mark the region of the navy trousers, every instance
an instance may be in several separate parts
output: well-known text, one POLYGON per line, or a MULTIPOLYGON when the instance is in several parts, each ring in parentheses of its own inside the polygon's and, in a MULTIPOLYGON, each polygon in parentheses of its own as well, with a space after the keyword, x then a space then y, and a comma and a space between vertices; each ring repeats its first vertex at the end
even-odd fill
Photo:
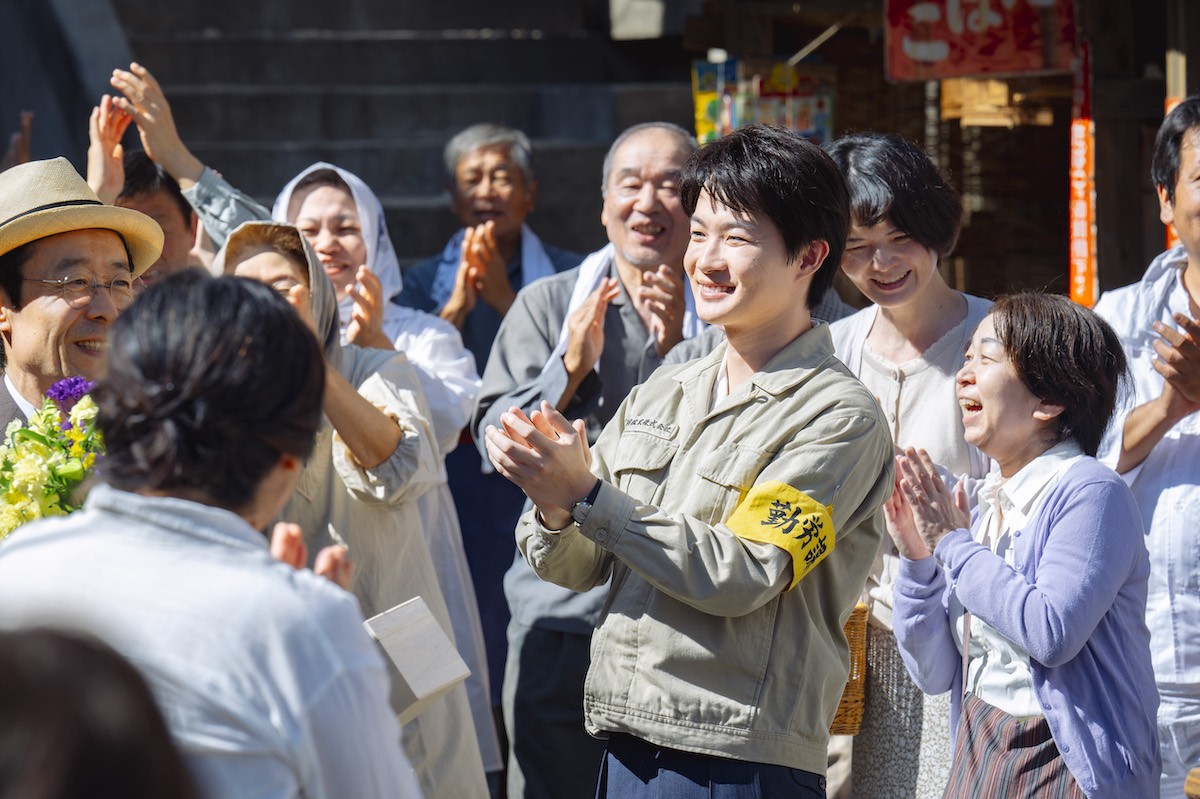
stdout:
POLYGON ((597 799, 825 799, 825 777, 813 773, 777 765, 729 759, 659 747, 633 736, 613 733, 610 737, 602 766, 596 795, 597 799))

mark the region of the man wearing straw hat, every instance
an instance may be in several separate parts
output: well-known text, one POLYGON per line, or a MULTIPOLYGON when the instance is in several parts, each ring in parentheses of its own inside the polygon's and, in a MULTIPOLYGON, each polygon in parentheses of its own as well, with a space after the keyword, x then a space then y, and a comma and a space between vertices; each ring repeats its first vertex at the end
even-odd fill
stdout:
POLYGON ((94 379, 103 371, 109 326, 132 300, 134 280, 158 259, 163 243, 163 232, 154 220, 136 211, 104 205, 65 158, 27 162, 0 173, 0 336, 6 361, 0 398, 0 432, 14 419, 28 419, 52 384, 71 375, 94 379))

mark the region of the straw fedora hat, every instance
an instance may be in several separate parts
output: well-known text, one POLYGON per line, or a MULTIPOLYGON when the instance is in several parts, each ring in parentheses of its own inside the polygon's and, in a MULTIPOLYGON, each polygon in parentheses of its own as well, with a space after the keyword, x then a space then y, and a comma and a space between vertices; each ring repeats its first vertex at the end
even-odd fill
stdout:
POLYGON ((103 204, 66 158, 32 161, 0 172, 0 256, 32 241, 63 233, 89 229, 110 229, 124 237, 133 260, 133 274, 138 277, 157 261, 161 253, 164 237, 161 228, 152 218, 137 211, 103 204))

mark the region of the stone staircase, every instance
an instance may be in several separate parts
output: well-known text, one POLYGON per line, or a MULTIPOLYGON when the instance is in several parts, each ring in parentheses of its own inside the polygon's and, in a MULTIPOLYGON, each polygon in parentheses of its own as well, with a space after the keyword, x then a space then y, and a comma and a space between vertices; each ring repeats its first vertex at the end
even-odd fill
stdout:
POLYGON ((268 205, 287 180, 313 161, 328 160, 359 174, 382 197, 400 260, 405 264, 438 251, 457 226, 448 209, 440 151, 447 138, 475 122, 495 122, 523 129, 535 142, 540 195, 531 223, 551 243, 584 252, 605 241, 598 218, 600 166, 609 142, 624 126, 660 118, 690 127, 692 118, 688 66, 691 56, 674 40, 618 44, 607 35, 607 0, 534 0, 500 3, 489 0, 454 0, 443 3, 409 0, 221 0, 168 4, 137 0, 112 0, 136 59, 151 69, 164 85, 182 136, 198 157, 268 205))

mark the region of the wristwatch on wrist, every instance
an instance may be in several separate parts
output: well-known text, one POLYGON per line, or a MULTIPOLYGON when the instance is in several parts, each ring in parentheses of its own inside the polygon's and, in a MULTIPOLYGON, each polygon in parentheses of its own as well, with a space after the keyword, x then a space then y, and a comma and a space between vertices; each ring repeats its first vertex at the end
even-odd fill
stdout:
POLYGON ((586 497, 575 502, 569 510, 570 515, 577 525, 582 525, 585 521, 593 506, 599 493, 602 481, 597 479, 592 489, 586 497))

